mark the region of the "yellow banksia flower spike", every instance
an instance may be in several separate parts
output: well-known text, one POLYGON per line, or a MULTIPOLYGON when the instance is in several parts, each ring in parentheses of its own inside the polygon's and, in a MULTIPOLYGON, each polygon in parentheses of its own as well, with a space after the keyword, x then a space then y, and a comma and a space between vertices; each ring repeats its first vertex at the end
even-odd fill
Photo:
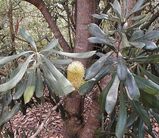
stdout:
POLYGON ((85 71, 83 64, 79 61, 74 61, 70 64, 69 65, 67 69, 67 78, 72 84, 76 89, 80 89, 78 88, 84 83, 84 79, 85 71))

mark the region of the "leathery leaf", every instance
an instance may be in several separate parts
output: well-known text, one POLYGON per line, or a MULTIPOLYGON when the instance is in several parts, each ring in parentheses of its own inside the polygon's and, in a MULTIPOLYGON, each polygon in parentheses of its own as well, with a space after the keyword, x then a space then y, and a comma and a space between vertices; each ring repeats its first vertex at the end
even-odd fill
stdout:
POLYGON ((111 87, 110 88, 106 97, 105 109, 108 114, 111 114, 115 106, 117 100, 118 94, 118 89, 120 81, 117 75, 116 75, 111 87))

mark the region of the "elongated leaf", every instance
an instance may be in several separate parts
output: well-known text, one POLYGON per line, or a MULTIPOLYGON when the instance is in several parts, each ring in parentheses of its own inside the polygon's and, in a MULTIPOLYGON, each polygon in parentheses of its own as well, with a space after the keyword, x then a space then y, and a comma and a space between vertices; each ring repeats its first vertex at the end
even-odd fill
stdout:
POLYGON ((92 80, 90 80, 86 82, 79 88, 79 93, 80 95, 84 95, 90 92, 93 88, 96 83, 96 81, 92 80))
POLYGON ((36 88, 35 93, 37 98, 38 97, 39 98, 43 96, 44 85, 43 84, 43 79, 41 75, 42 75, 40 70, 41 69, 37 68, 36 75, 36 88))
POLYGON ((122 43, 122 48, 129 47, 130 47, 129 42, 125 33, 122 33, 122 38, 121 45, 122 43))
POLYGON ((30 43, 33 49, 37 51, 37 48, 35 43, 31 35, 22 27, 22 29, 21 27, 19 32, 20 34, 26 41, 30 43))
POLYGON ((97 74, 95 77, 91 79, 86 82, 80 87, 79 92, 82 96, 83 95, 90 92, 93 88, 96 83, 111 72, 112 66, 110 65, 103 67, 97 74))
POLYGON ((85 79, 88 80, 94 77, 101 69, 104 65, 106 60, 107 60, 107 59, 112 53, 113 52, 108 52, 107 54, 99 58, 86 72, 86 74, 85 79))
POLYGON ((118 17, 121 17, 121 11, 122 13, 121 8, 121 6, 119 2, 117 1, 119 0, 115 0, 113 4, 109 3, 111 4, 113 8, 115 13, 116 13, 118 17))
POLYGON ((21 81, 21 82, 17 84, 16 91, 13 96, 13 100, 16 100, 20 98, 23 94, 26 88, 26 80, 25 80, 21 81))
POLYGON ((52 39, 51 41, 45 48, 40 51, 40 53, 49 52, 59 44, 58 41, 58 39, 52 39))
POLYGON ((141 39, 144 35, 144 31, 139 29, 136 29, 133 33, 130 39, 130 41, 136 41, 140 40, 140 37, 141 39))
POLYGON ((69 53, 60 51, 52 50, 53 53, 65 56, 73 58, 88 58, 92 56, 97 52, 95 51, 86 52, 76 53, 69 53))
POLYGON ((53 64, 62 65, 66 65, 70 64, 73 60, 71 59, 56 59, 52 61, 53 64))
POLYGON ((111 63, 110 65, 104 66, 97 74, 93 79, 97 82, 99 81, 104 77, 109 74, 110 74, 110 73, 113 69, 113 67, 111 63))
POLYGON ((33 54, 29 56, 25 63, 24 62, 20 69, 18 73, 11 79, 7 82, 0 85, 0 92, 4 92, 11 89, 17 85, 18 82, 19 84, 19 82, 22 78, 26 71, 29 64, 32 60, 32 57, 35 55, 33 54))
POLYGON ((106 34, 101 30, 99 26, 94 23, 90 23, 92 24, 89 24, 88 29, 91 35, 97 37, 104 39, 105 39, 106 34))
POLYGON ((28 77, 26 89, 23 96, 24 96, 24 102, 25 104, 29 102, 33 96, 35 89, 35 80, 36 82, 35 70, 33 69, 29 72, 28 77))
POLYGON ((139 76, 135 75, 135 79, 137 84, 139 88, 140 89, 149 94, 150 94, 154 95, 159 94, 159 85, 148 79, 143 78, 139 76))
POLYGON ((125 81, 128 73, 127 72, 127 68, 123 60, 121 59, 118 60, 117 69, 117 73, 118 77, 121 81, 125 81))
POLYGON ((98 37, 91 37, 89 39, 88 37, 88 41, 91 43, 98 44, 107 44, 107 41, 105 39, 98 37))
POLYGON ((127 112, 125 102, 124 96, 123 93, 120 97, 120 102, 119 115, 116 127, 115 133, 117 138, 122 138, 124 134, 125 129, 127 120, 127 112))
POLYGON ((117 100, 118 94, 118 89, 120 81, 119 80, 117 75, 116 75, 111 87, 110 88, 108 93, 106 97, 105 109, 108 114, 111 114, 115 106, 117 100))
POLYGON ((104 88, 100 96, 100 100, 99 98, 100 102, 99 100, 101 108, 102 112, 105 112, 106 98, 110 88, 111 88, 112 84, 113 83, 115 78, 115 74, 113 74, 111 79, 110 82, 108 82, 107 86, 104 88))
POLYGON ((140 93, 138 87, 134 78, 130 71, 127 69, 127 74, 128 72, 127 77, 125 82, 125 86, 128 97, 132 100, 138 100, 140 96, 140 93))
POLYGON ((151 41, 147 41, 146 43, 145 41, 145 45, 144 49, 147 50, 152 51, 158 48, 156 44, 155 43, 151 41))
POLYGON ((58 96, 64 95, 64 93, 59 84, 59 82, 57 82, 57 81, 53 75, 48 68, 47 69, 45 65, 41 65, 42 71, 43 69, 44 76, 45 82, 46 80, 47 85, 50 89, 52 93, 54 93, 58 96))
POLYGON ((129 30, 130 30, 138 28, 148 20, 150 20, 148 19, 152 16, 148 13, 143 19, 137 21, 133 24, 131 24, 133 25, 126 29, 129 30))
POLYGON ((159 56, 157 55, 151 55, 149 56, 140 56, 133 59, 132 60, 133 62, 144 63, 159 63, 159 56))
POLYGON ((2 115, 0 118, 0 126, 5 123, 9 121, 19 110, 20 108, 20 104, 19 103, 17 104, 13 107, 11 111, 3 114, 2 115))
POLYGON ((104 19, 108 20, 109 18, 110 17, 106 14, 93 14, 92 16, 95 18, 100 19, 104 19))
POLYGON ((140 67, 140 68, 145 75, 151 80, 157 84, 159 85, 159 77, 158 77, 154 75, 148 71, 147 72, 144 68, 140 67))
POLYGON ((28 52, 23 52, 19 54, 14 55, 5 57, 1 57, 0 60, 0 66, 5 64, 9 62, 14 60, 15 59, 20 57, 21 56, 29 53, 33 51, 26 51, 28 52))
POLYGON ((139 136, 138 134, 139 138, 144 138, 145 134, 144 136, 144 124, 143 120, 140 119, 139 125, 138 129, 139 128, 138 132, 139 130, 139 136))
POLYGON ((145 1, 146 0, 138 0, 133 8, 130 13, 131 14, 137 12, 139 10, 140 10, 141 7, 145 1))
POLYGON ((142 92, 142 100, 145 106, 146 106, 150 108, 156 108, 158 111, 159 107, 159 99, 154 95, 148 94, 143 91, 142 92))
POLYGON ((144 110, 142 106, 136 101, 132 101, 132 104, 136 111, 142 119, 146 125, 147 125, 149 129, 151 129, 151 125, 149 116, 146 110, 144 110))
POLYGON ((120 20, 120 18, 115 16, 110 15, 112 16, 110 16, 106 14, 101 14, 103 13, 99 14, 95 14, 91 15, 95 18, 100 19, 111 20, 109 21, 119 22, 120 20))
POLYGON ((149 32, 148 32, 144 35, 144 39, 146 39, 148 41, 155 40, 159 39, 159 31, 154 30, 149 32))
POLYGON ((9 91, 4 95, 3 96, 3 100, 2 98, 3 102, 3 106, 7 106, 11 103, 12 99, 11 91, 9 91))
POLYGON ((136 112, 132 112, 127 119, 127 125, 126 126, 127 128, 132 126, 132 125, 136 120, 137 122, 138 117, 139 117, 137 113, 136 112))
POLYGON ((46 65, 50 71, 56 79, 64 93, 62 94, 65 95, 66 95, 70 93, 76 89, 72 86, 72 85, 64 76, 61 72, 57 70, 57 68, 50 62, 52 61, 50 61, 43 56, 42 57, 44 60, 46 65))
POLYGON ((141 48, 145 47, 145 43, 141 42, 129 42, 129 44, 137 48, 143 49, 141 48))

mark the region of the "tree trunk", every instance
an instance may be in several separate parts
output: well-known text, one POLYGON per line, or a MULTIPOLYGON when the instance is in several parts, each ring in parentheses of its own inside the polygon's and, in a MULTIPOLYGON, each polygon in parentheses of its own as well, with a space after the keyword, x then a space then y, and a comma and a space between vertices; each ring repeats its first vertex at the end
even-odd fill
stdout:
POLYGON ((59 40, 59 43, 63 49, 63 50, 68 52, 72 49, 70 49, 68 44, 61 33, 59 29, 54 20, 49 12, 49 11, 44 2, 42 1, 44 0, 24 0, 32 4, 40 10, 49 26, 53 33, 55 37, 55 38, 59 40))
MULTIPOLYGON (((88 138, 92 138, 94 135, 95 130, 98 128, 99 124, 97 117, 100 112, 99 111, 99 106, 97 102, 97 94, 95 97, 92 101, 92 109, 90 112, 90 116, 86 124, 84 124, 82 114, 84 106, 84 97, 81 97, 78 93, 78 91, 76 91, 67 98, 64 105, 66 110, 68 114, 68 118, 65 120, 64 125, 65 130, 64 134, 64 138, 83 138, 84 136, 88 138), (85 129, 88 131, 83 131, 85 129)), ((89 34, 88 29, 87 30, 89 24, 93 22, 92 15, 95 11, 96 1, 94 0, 77 0, 76 3, 76 36, 75 47, 74 52, 85 52, 93 49, 93 47, 88 41, 89 34)), ((88 60, 85 59, 80 61, 86 66, 88 62, 88 60)), ((98 90, 95 92, 96 93, 98 90)))

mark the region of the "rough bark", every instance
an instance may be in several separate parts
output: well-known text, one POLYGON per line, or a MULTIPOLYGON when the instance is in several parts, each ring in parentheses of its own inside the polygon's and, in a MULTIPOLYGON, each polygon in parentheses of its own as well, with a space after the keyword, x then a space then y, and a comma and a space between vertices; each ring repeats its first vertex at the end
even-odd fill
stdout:
POLYGON ((57 25, 49 12, 48 8, 47 7, 43 1, 44 0, 24 0, 32 4, 40 10, 40 11, 43 15, 45 19, 53 33, 55 37, 55 38, 59 40, 59 43, 63 49, 65 51, 69 52, 70 50, 68 43, 66 41, 60 31, 57 25))

